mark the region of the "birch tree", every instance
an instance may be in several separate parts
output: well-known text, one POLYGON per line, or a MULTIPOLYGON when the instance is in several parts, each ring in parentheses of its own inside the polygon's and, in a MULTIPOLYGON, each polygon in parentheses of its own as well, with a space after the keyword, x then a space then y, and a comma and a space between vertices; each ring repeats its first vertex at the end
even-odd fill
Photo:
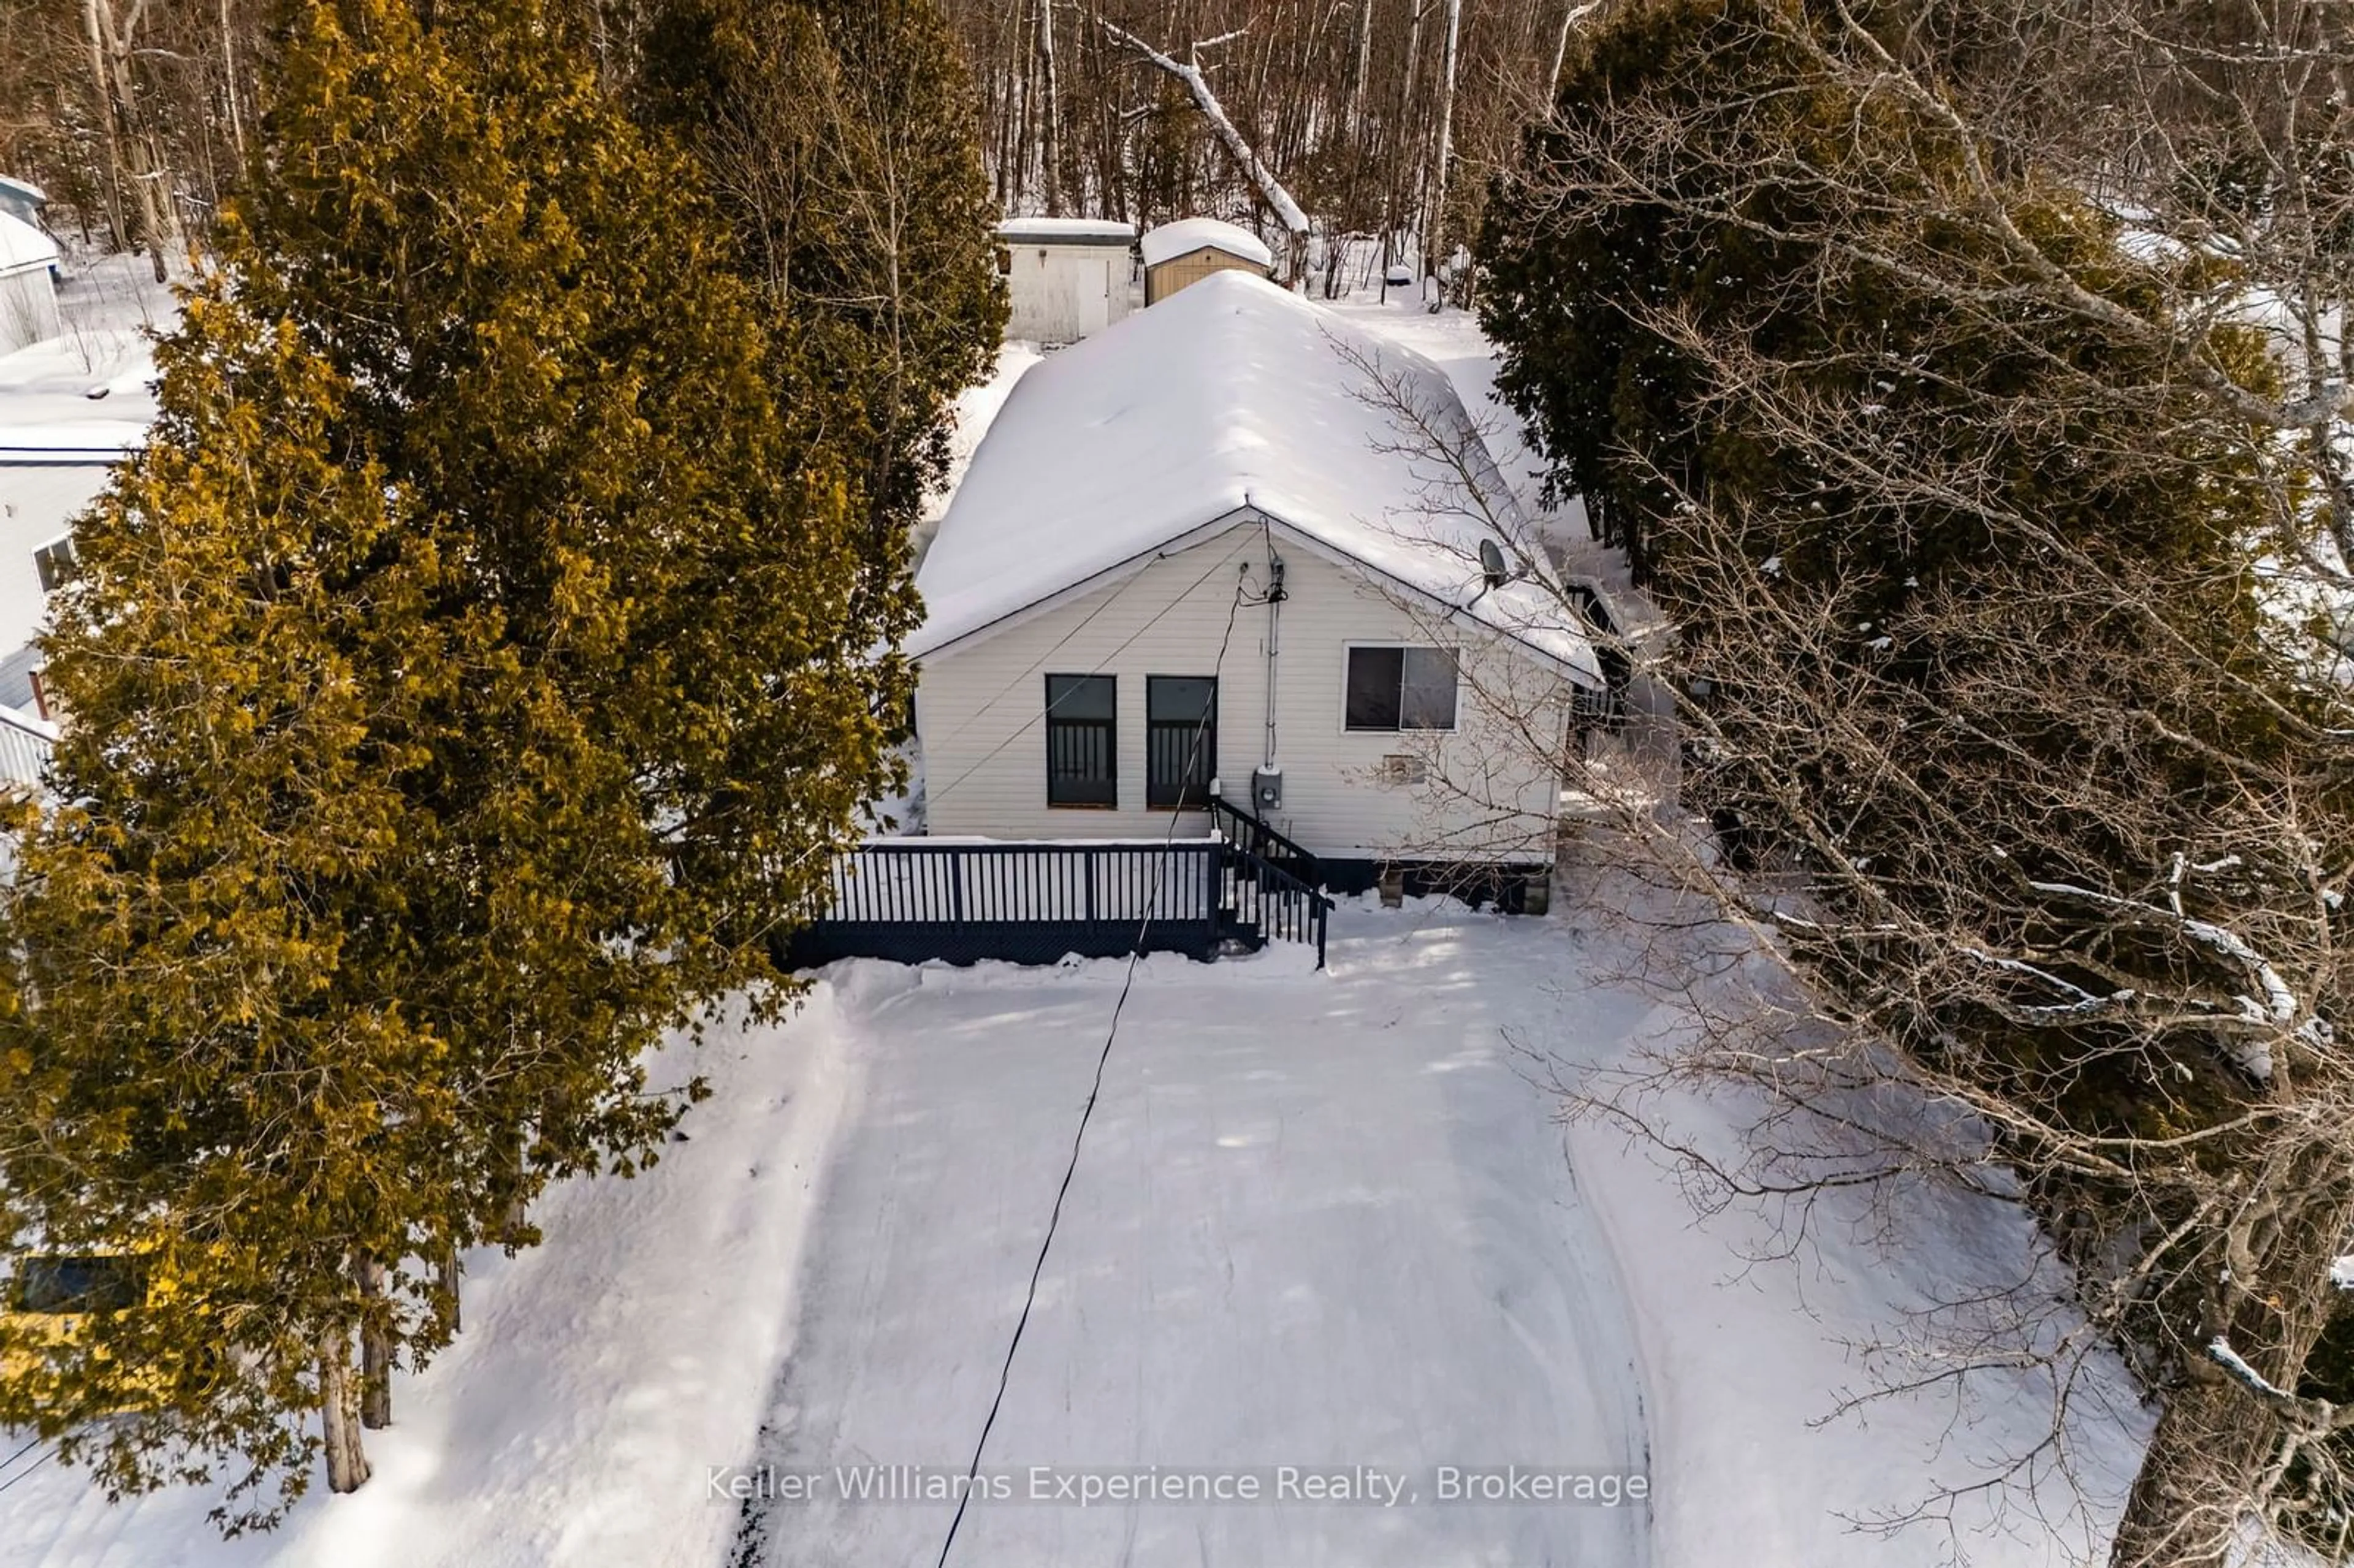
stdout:
POLYGON ((1040 109, 1043 172, 1048 216, 1060 217, 1063 210, 1063 183, 1061 163, 1061 132, 1062 112, 1055 62, 1053 0, 1037 0, 1036 45, 1042 98, 1040 109))
MULTIPOLYGON (((114 0, 81 0, 84 29, 113 190, 127 190, 140 217, 133 239, 149 251, 155 281, 164 282, 168 275, 164 247, 179 232, 168 169, 162 157, 160 143, 148 132, 131 64, 147 13, 147 0, 129 0, 128 7, 118 14, 114 0)), ((118 233, 128 233, 118 220, 118 233)))
POLYGON ((1111 23, 1098 20, 1105 32, 1136 54, 1138 59, 1178 81, 1253 191, 1273 213, 1288 237, 1284 277, 1287 286, 1296 285, 1303 265, 1311 226, 1307 215, 1240 132, 1210 85, 1201 59, 1202 52, 1243 37, 1243 29, 1189 44, 1182 62, 1111 23))

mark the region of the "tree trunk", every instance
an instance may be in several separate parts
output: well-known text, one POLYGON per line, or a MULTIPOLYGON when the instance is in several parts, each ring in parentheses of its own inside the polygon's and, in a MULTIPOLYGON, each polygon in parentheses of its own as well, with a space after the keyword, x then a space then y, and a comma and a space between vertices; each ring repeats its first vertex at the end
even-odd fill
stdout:
POLYGON ((219 0, 218 17, 221 37, 224 98, 228 117, 232 142, 240 164, 239 175, 245 173, 242 166, 247 155, 239 101, 240 86, 236 69, 232 0, 219 0))
POLYGON ((443 1252, 438 1266, 440 1287, 448 1298, 449 1325, 453 1335, 462 1330, 461 1295, 461 1269, 457 1247, 453 1244, 443 1252))
POLYGON ((159 143, 143 132, 130 63, 133 41, 120 36, 109 0, 83 0, 83 19, 98 84, 111 163, 121 178, 125 173, 141 217, 140 241, 149 249, 155 281, 164 282, 169 275, 164 249, 177 228, 167 190, 168 178, 159 143))
MULTIPOLYGON (((1431 0, 1408 0, 1408 23, 1403 76, 1392 134, 1391 172, 1384 222, 1392 229, 1400 228, 1412 220, 1407 184, 1421 171, 1412 153, 1424 14, 1431 0)), ((1414 250, 1419 252, 1427 247, 1417 236, 1414 250)))
POLYGON ((1209 84, 1199 58, 1199 45, 1192 46, 1183 63, 1099 16, 1098 26, 1122 45, 1135 51, 1143 60, 1180 81, 1213 132, 1214 137, 1281 222, 1288 237, 1283 281, 1287 288, 1298 287, 1311 225, 1303 209, 1241 132, 1209 84))
POLYGON ((1374 0, 1360 0, 1357 34, 1349 101, 1348 132, 1361 150, 1364 149, 1364 106, 1371 71, 1374 0))
POLYGON ((367 1316, 363 1319, 360 1333, 361 1350, 360 1420, 367 1429, 384 1429, 392 1423, 390 1383, 392 1362, 391 1337, 376 1306, 385 1295, 387 1271, 382 1262, 364 1256, 355 1268, 360 1292, 371 1307, 367 1316))
POLYGON ((2239 1511, 2270 1456, 2267 1424, 2250 1422, 2246 1398, 2218 1375, 2202 1375, 2170 1395, 2137 1477, 2112 1549, 2111 1568, 2224 1568, 2232 1554, 2239 1511))
POLYGON ((1567 41, 1575 23, 1589 8, 1587 0, 1575 0, 1565 7, 1557 35, 1547 79, 1546 104, 1548 114, 1558 98, 1560 81, 1565 60, 1567 41))
POLYGON ((1060 134, 1061 108, 1056 69, 1052 8, 1054 0, 1038 0, 1035 38, 1041 86, 1041 145, 1047 214, 1051 217, 1063 216, 1060 134))
POLYGON ((1025 66, 1020 75, 1020 91, 1013 116, 1011 142, 1013 152, 1011 185, 1007 204, 1008 211, 1019 211, 1029 179, 1032 142, 1031 135, 1035 81, 1035 70, 1025 66))
POLYGON ((2313 1430, 2314 1414, 2293 1401, 2336 1304, 2329 1269, 2354 1222, 2354 1203, 2327 1139, 2281 1162, 2285 1174, 2264 1200, 2248 1202, 2224 1236, 2222 1297, 2201 1314, 2200 1345, 2227 1344, 2247 1369, 2244 1378, 2203 1357, 2189 1368, 2180 1386, 2171 1391, 2135 1483, 2112 1550, 2111 1568, 2220 1568, 2238 1556, 2239 1537, 2251 1516, 2269 1526, 2283 1500, 2292 1442, 2313 1430))
POLYGON ((359 1388, 351 1370, 349 1331, 336 1329, 323 1335, 319 1349, 323 1446, 329 1489, 334 1493, 351 1493, 366 1483, 371 1472, 362 1442, 359 1388))
POLYGON ((129 249, 132 243, 122 206, 124 177, 122 140, 113 106, 101 18, 102 0, 83 0, 82 16, 86 45, 107 164, 106 197, 105 203, 111 242, 118 251, 129 249))
POLYGON ((1374 0, 1359 0, 1356 36, 1346 113, 1347 143, 1352 152, 1351 209, 1339 227, 1353 228, 1379 219, 1380 187, 1368 182, 1377 181, 1380 164, 1366 113, 1372 69, 1374 0))
MULTIPOLYGON (((1442 56, 1440 101, 1429 183, 1431 196, 1425 239, 1426 279, 1439 276, 1439 263, 1445 259, 1444 237, 1446 229, 1449 164, 1451 161, 1453 117, 1458 75, 1462 0, 1447 0, 1447 20, 1442 56)), ((1430 308, 1436 312, 1444 302, 1444 291, 1430 300, 1430 308)))

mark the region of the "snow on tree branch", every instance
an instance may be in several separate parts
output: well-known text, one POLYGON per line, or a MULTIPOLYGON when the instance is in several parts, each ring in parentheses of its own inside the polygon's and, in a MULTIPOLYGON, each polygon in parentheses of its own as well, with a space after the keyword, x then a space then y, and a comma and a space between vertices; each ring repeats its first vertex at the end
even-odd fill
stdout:
POLYGON ((1200 49, 1239 37, 1240 29, 1189 47, 1187 59, 1182 62, 1099 16, 1097 23, 1114 39, 1136 52, 1141 60, 1180 80, 1215 136, 1294 239, 1295 250, 1310 230, 1308 216, 1236 127, 1210 85, 1198 59, 1200 49))

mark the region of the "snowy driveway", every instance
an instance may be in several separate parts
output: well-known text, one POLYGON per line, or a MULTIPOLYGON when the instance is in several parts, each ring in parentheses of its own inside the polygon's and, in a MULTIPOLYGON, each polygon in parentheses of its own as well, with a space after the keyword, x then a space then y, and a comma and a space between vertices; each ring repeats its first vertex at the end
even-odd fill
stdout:
MULTIPOLYGON (((1442 1468, 1587 1476, 1614 1488, 1646 1465, 1640 1379, 1609 1252, 1576 1192, 1547 1097, 1525 1080, 1501 1030, 1561 1008, 1533 971, 1542 948, 1519 943, 1500 977, 1493 936, 1479 949, 1394 916, 1369 923, 1341 916, 1342 935, 1320 976, 1281 951, 1212 967, 1155 959, 1141 968, 983 1469, 1009 1494, 973 1503, 951 1562, 1022 1568, 1117 1563, 1614 1568, 1648 1562, 1644 1504, 1442 1502, 1442 1468), (1140 1472, 1158 1486, 1260 1488, 1257 1501, 1034 1502, 1032 1490, 1130 1484, 1140 1472), (1310 1490, 1338 1485, 1375 1500, 1310 1500, 1310 1490)), ((955 1506, 921 1496, 964 1468, 990 1402, 1122 975, 1115 962, 1058 970, 837 968, 856 1092, 832 1150, 801 1271, 800 1331, 748 1483, 738 1562, 796 1565, 932 1563, 955 1506), (843 1500, 856 1478, 917 1501, 843 1500)))

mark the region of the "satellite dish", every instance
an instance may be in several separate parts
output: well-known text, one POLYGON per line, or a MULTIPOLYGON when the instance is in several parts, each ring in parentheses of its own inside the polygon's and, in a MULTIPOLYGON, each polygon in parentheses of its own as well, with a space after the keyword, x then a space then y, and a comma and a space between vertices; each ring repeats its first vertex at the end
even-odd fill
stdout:
POLYGON ((1503 553, 1498 544, 1491 538, 1482 538, 1479 545, 1479 558, 1490 589, 1500 588, 1509 580, 1511 576, 1503 553))

